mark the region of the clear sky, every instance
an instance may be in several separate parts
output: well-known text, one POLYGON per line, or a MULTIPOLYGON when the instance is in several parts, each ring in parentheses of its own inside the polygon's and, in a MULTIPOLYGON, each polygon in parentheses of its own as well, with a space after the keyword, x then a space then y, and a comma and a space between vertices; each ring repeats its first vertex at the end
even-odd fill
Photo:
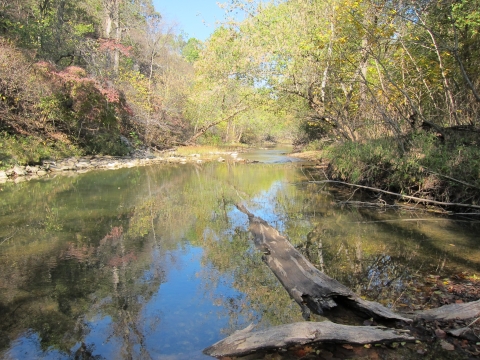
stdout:
POLYGON ((152 0, 156 10, 162 14, 163 18, 169 22, 174 22, 178 24, 178 32, 182 30, 190 37, 194 37, 204 41, 211 35, 217 25, 216 22, 224 20, 224 10, 220 8, 217 4, 227 2, 227 0, 152 0))

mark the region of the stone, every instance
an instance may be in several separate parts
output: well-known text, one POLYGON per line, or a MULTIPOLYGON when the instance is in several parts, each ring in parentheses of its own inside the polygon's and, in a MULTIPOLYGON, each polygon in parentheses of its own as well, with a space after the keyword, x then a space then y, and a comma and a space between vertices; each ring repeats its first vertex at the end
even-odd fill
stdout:
POLYGON ((47 174, 47 171, 43 170, 38 170, 36 174, 39 176, 43 176, 47 174))
POLYGON ((60 172, 66 170, 68 170, 68 168, 56 165, 53 165, 51 163, 48 169, 53 172, 60 172))
POLYGON ((38 166, 26 166, 25 169, 26 172, 31 174, 34 173, 32 174, 38 173, 36 172, 40 169, 39 168, 38 166))
POLYGON ((26 175, 25 167, 21 166, 14 166, 14 168, 12 169, 14 173, 18 176, 22 176, 26 175))
POLYGON ((0 171, 0 179, 7 179, 8 177, 5 171, 0 171))
POLYGON ((80 169, 84 169, 92 167, 90 166, 92 165, 88 162, 79 162, 76 165, 75 164, 76 168, 80 169))

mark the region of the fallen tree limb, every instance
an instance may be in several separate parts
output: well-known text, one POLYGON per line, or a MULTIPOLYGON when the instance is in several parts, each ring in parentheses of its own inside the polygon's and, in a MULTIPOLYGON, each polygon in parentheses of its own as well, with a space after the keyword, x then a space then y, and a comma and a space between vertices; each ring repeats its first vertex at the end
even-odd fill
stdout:
POLYGON ((324 180, 320 181, 309 181, 309 183, 329 183, 340 184, 364 189, 382 193, 398 197, 405 199, 413 200, 422 203, 444 206, 459 207, 463 207, 476 209, 480 209, 480 206, 476 205, 456 203, 444 202, 434 200, 430 200, 401 194, 380 189, 361 185, 353 184, 345 182, 332 180, 324 180))
POLYGON ((477 189, 478 190, 480 190, 480 189, 478 186, 471 184, 468 183, 461 180, 456 179, 442 174, 437 173, 427 169, 425 169, 425 172, 445 178, 454 182, 456 182, 465 186, 477 189))
POLYGON ((256 217, 241 204, 237 204, 237 208, 248 216, 250 224, 249 228, 254 237, 254 242, 257 248, 264 252, 264 260, 293 299, 300 305, 305 319, 310 318, 310 310, 319 315, 330 316, 329 311, 338 307, 352 310, 364 318, 372 317, 378 320, 399 320, 410 322, 411 320, 399 314, 393 312, 379 303, 364 300, 342 284, 323 273, 316 268, 299 252, 294 248, 288 240, 261 218, 256 217))
POLYGON ((404 332, 377 327, 359 326, 351 326, 338 324, 327 321, 322 322, 302 322, 283 325, 260 331, 252 332, 253 326, 251 325, 245 329, 236 332, 226 338, 203 350, 205 354, 215 357, 230 356, 241 356, 253 353, 259 351, 266 351, 296 345, 301 345, 314 342, 361 344, 379 343, 399 341, 414 341, 415 339, 404 332))
POLYGON ((471 302, 459 304, 455 304, 445 305, 435 309, 424 310, 420 311, 416 311, 412 316, 415 321, 421 319, 429 321, 433 321, 464 320, 476 318, 480 317, 480 300, 471 302))

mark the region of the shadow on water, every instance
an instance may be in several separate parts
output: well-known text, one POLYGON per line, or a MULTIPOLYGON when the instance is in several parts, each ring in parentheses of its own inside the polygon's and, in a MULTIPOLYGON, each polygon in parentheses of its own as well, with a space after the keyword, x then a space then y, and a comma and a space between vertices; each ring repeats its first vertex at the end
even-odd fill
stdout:
POLYGON ((458 267, 466 271, 479 272, 478 225, 465 230, 464 225, 453 222, 439 226, 437 222, 372 222, 409 217, 398 213, 383 214, 338 208, 332 204, 332 194, 310 184, 302 186, 292 185, 306 179, 304 173, 294 163, 273 164, 283 160, 283 149, 263 154, 272 164, 216 164, 150 167, 97 172, 19 184, 3 184, 0 203, 0 356, 6 358, 34 358, 57 359, 89 356, 93 358, 184 359, 203 359, 202 349, 252 322, 264 327, 302 320, 300 310, 264 264, 251 243, 245 217, 233 205, 242 200, 252 212, 268 221, 283 233, 321 269, 366 296, 392 305, 418 274, 440 273, 458 267), (450 247, 453 238, 457 239, 454 247, 450 247), (439 261, 446 264, 437 269, 439 261))

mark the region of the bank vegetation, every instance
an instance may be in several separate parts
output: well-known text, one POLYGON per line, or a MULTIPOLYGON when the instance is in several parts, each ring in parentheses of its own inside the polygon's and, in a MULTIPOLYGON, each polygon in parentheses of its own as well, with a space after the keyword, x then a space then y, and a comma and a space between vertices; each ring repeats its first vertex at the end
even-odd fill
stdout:
POLYGON ((163 149, 178 145, 240 143, 283 140, 291 141, 299 148, 322 151, 322 157, 330 161, 328 177, 440 201, 479 203, 479 104, 480 14, 477 1, 456 0, 434 1, 339 0, 235 1, 221 5, 225 9, 226 19, 205 42, 187 36, 156 12, 150 0, 51 0, 14 0, 0 2, 0 166, 4 168, 18 164, 38 164, 42 159, 93 154, 124 155, 133 146, 163 149))

